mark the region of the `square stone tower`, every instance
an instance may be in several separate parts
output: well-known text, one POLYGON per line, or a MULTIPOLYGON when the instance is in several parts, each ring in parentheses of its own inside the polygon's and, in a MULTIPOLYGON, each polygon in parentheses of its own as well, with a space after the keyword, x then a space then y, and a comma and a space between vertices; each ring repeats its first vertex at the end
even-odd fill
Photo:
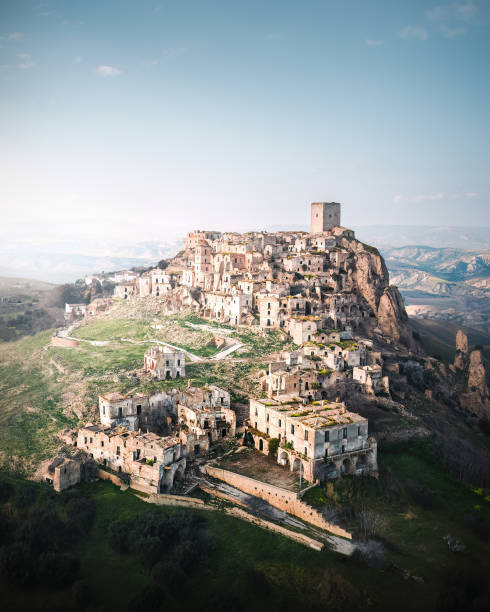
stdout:
POLYGON ((335 226, 340 226, 340 210, 341 206, 340 203, 330 202, 316 202, 311 204, 311 233, 321 233, 327 231, 335 226))

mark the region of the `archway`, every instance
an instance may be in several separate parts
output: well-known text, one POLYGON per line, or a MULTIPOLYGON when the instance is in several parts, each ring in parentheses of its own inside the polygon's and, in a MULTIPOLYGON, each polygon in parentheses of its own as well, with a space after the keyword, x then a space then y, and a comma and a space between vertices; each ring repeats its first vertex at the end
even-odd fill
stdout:
POLYGON ((344 459, 341 466, 341 473, 344 474, 349 474, 351 470, 351 461, 348 459, 344 459))
POLYGON ((289 457, 287 452, 283 451, 279 454, 278 461, 278 463, 283 466, 286 467, 290 466, 289 465, 289 457))
POLYGON ((182 482, 184 478, 184 467, 181 463, 177 468, 174 474, 173 481, 173 485, 174 487, 177 483, 179 486, 182 482))
POLYGON ((259 450, 262 451, 263 451, 263 440, 261 437, 259 440, 259 450))

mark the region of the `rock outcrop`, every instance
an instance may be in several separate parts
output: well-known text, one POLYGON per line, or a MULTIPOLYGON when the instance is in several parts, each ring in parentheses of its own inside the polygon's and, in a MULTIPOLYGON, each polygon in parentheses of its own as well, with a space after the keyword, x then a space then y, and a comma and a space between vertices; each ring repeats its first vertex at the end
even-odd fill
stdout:
POLYGON ((460 370, 465 370, 467 366, 468 360, 468 339, 466 335, 462 330, 458 330, 456 337, 456 354, 454 363, 454 367, 460 370))
POLYGON ((371 308, 376 318, 378 326, 384 334, 413 351, 418 349, 408 322, 408 318, 402 297, 397 287, 389 285, 389 273, 383 258, 377 249, 364 244, 360 241, 343 239, 342 246, 351 250, 354 256, 347 270, 349 286, 360 294, 371 308))
POLYGON ((486 381, 486 372, 484 363, 482 349, 476 348, 469 352, 467 335, 460 329, 456 336, 456 352, 454 364, 454 368, 464 374, 463 382, 459 382, 457 385, 460 397, 460 401, 463 408, 472 414, 479 417, 490 421, 490 393, 486 381))
POLYGON ((490 395, 488 387, 486 383, 486 373, 481 349, 476 349, 470 352, 468 370, 467 392, 461 395, 461 401, 463 406, 472 413, 479 417, 490 421, 490 395))

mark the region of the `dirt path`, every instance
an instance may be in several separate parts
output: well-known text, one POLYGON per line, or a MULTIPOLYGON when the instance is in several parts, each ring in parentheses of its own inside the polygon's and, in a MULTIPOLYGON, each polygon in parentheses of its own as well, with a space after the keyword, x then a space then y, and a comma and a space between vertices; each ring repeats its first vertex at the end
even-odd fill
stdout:
POLYGON ((210 360, 221 360, 227 358, 230 354, 234 352, 243 346, 244 346, 242 342, 237 342, 237 343, 227 348, 210 358, 210 360))

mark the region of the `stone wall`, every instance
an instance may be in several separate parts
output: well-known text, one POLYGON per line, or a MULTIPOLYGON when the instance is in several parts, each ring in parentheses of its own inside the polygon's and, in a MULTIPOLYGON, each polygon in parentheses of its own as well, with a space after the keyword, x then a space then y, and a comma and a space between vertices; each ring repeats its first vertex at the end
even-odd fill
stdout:
POLYGON ((353 539, 350 533, 338 526, 327 522, 320 513, 300 500, 294 492, 271 485, 248 477, 213 466, 206 465, 206 473, 210 476, 219 479, 239 489, 244 492, 260 498, 266 501, 276 508, 287 512, 315 526, 328 531, 338 536, 349 539, 353 539))
POLYGON ((53 481, 53 489, 58 492, 80 483, 81 479, 81 462, 76 460, 66 459, 62 464, 54 468, 53 481))
POLYGON ((107 480, 111 482, 115 485, 117 486, 121 486, 124 484, 120 477, 107 471, 100 469, 99 469, 97 473, 97 477, 103 480, 107 480))
MULTIPOLYGON (((106 471, 102 469, 99 469, 97 475, 100 479, 109 481, 115 485, 119 487, 125 484, 121 478, 116 474, 106 471)), ((148 494, 152 494, 156 492, 154 488, 142 482, 135 481, 132 477, 130 482, 129 487, 140 492, 148 494)))

